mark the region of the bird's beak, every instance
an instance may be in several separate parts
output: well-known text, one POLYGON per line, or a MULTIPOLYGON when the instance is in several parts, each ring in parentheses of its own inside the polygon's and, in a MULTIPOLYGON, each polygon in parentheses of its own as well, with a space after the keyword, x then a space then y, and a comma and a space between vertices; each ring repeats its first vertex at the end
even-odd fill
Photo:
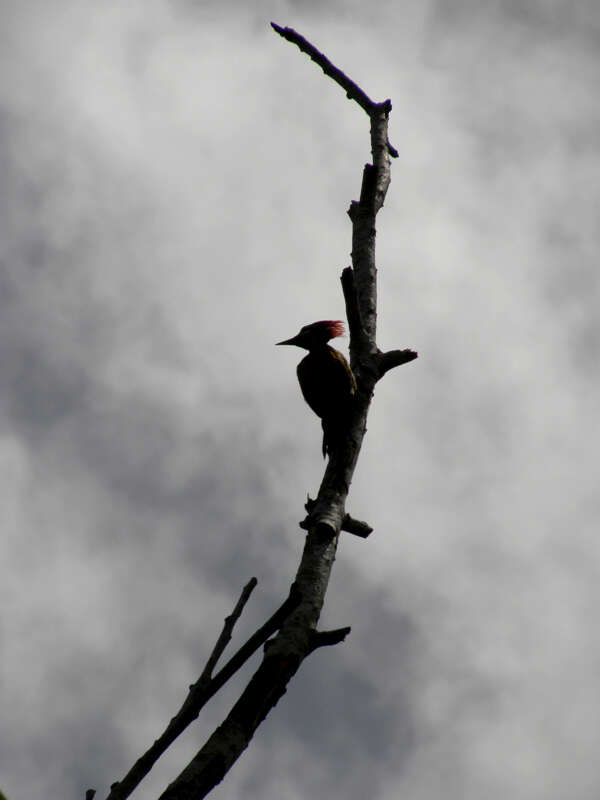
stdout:
POLYGON ((286 340, 276 343, 276 346, 281 345, 296 345, 298 336, 296 336, 286 340))

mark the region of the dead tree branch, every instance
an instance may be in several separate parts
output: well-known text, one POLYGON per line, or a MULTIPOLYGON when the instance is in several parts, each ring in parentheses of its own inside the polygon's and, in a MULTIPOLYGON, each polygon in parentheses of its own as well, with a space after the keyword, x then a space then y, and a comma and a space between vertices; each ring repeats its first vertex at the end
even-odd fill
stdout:
POLYGON ((329 631, 315 631, 311 639, 310 652, 322 647, 335 645, 341 643, 351 631, 350 627, 341 628, 329 631))
POLYGON ((288 27, 282 27, 271 21, 271 26, 280 36, 297 45, 300 50, 305 53, 322 68, 323 72, 341 86, 346 93, 347 98, 355 101, 370 116, 372 108, 376 105, 356 83, 346 76, 344 72, 331 63, 328 58, 307 40, 293 29, 288 27))
MULTIPOLYGON (((352 202, 348 213, 352 222, 352 266, 344 270, 342 282, 349 324, 351 365, 357 381, 356 402, 346 440, 330 454, 316 500, 307 505, 308 516, 301 524, 308 532, 291 593, 284 617, 278 619, 276 636, 265 644, 262 662, 224 721, 161 796, 160 800, 198 800, 206 796, 221 780, 248 745, 258 727, 286 691, 287 685, 305 658, 318 648, 339 643, 349 634, 350 628, 327 631, 316 631, 336 553, 340 531, 344 529, 363 537, 372 531, 370 526, 351 517, 345 511, 346 500, 365 432, 367 415, 375 384, 392 367, 416 358, 416 353, 409 350, 380 353, 376 343, 377 294, 375 254, 376 216, 383 205, 390 181, 390 157, 398 155, 388 142, 388 120, 392 102, 376 103, 355 83, 300 34, 272 23, 273 29, 285 39, 297 45, 369 115, 372 162, 364 167, 360 200, 352 202)), ((195 717, 210 692, 229 678, 228 667, 233 670, 247 643, 214 678, 210 677, 214 664, 207 667, 197 684, 191 687, 189 697, 161 737, 140 760, 154 763, 155 748, 159 749, 195 717)), ((126 779, 113 788, 108 800, 121 800, 128 795, 119 792, 126 779)))
MULTIPOLYGON (((282 27, 271 21, 272 28, 281 36, 292 43, 297 45, 300 50, 308 55, 312 61, 318 64, 326 75, 331 78, 343 88, 348 99, 353 100, 370 116, 377 105, 365 92, 340 69, 333 65, 326 56, 300 34, 290 27, 282 27)), ((398 151, 387 142, 387 146, 392 157, 398 157, 398 151)))
POLYGON ((243 589, 239 599, 231 615, 225 618, 223 629, 219 637, 203 671, 196 685, 194 686, 206 686, 210 681, 214 668, 227 645, 231 639, 233 629, 243 610, 252 592, 257 584, 257 580, 254 576, 243 589))
MULTIPOLYGON (((353 224, 352 267, 343 282, 349 321, 351 363, 358 381, 358 397, 349 435, 345 444, 331 454, 314 506, 305 522, 308 529, 304 550, 295 580, 302 597, 300 605, 286 620, 275 639, 270 642, 262 663, 230 713, 188 765, 161 796, 160 800, 196 800, 206 796, 223 777, 248 745, 258 726, 286 691, 286 687, 304 659, 318 646, 340 642, 349 630, 317 634, 316 630, 335 556, 340 531, 346 519, 345 502, 366 428, 366 418, 374 386, 382 373, 376 341, 376 314, 375 217, 383 204, 390 181, 390 151, 395 152, 388 144, 387 128, 391 102, 374 103, 362 89, 333 64, 309 42, 290 28, 283 28, 272 23, 274 30, 305 52, 367 112, 371 121, 371 147, 373 164, 365 166, 360 201, 352 203, 349 213, 353 224)), ((384 361, 383 365, 390 369, 391 363, 384 361)))
POLYGON ((378 354, 379 377, 383 377, 390 369, 410 362, 418 357, 418 355, 415 351, 408 349, 403 350, 394 350, 378 354))
POLYGON ((256 578, 252 578, 245 587, 231 615, 225 619, 223 630, 198 681, 190 686, 189 693, 181 708, 171 720, 165 730, 146 752, 140 757, 122 780, 112 785, 107 800, 123 800, 128 797, 150 771, 158 759, 175 740, 198 716, 201 710, 206 704, 282 624, 286 617, 299 605, 302 597, 293 583, 288 598, 263 626, 256 631, 220 671, 213 678, 212 673, 219 658, 231 638, 233 627, 239 618, 250 595, 257 584, 256 578))

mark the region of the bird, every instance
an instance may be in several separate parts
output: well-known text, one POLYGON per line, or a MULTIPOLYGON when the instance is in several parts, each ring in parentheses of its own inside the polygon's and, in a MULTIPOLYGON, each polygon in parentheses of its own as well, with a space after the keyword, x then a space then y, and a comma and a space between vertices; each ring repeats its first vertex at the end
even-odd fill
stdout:
POLYGON ((339 320, 322 320, 303 326, 295 337, 277 343, 277 345, 293 345, 308 350, 308 354, 298 363, 297 374, 302 394, 307 404, 322 421, 323 436, 322 449, 323 456, 331 455, 332 451, 339 445, 347 431, 357 389, 356 381, 350 366, 342 353, 327 344, 329 340, 344 335, 344 323, 339 320))

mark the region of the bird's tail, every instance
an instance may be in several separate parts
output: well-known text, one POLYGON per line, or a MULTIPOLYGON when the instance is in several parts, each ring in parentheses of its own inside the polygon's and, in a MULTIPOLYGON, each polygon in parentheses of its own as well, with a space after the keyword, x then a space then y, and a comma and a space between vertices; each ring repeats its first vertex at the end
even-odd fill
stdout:
POLYGON ((324 458, 331 454, 333 450, 338 448, 343 441, 347 432, 349 419, 347 415, 339 415, 334 418, 322 419, 323 438, 322 445, 322 452, 324 458))

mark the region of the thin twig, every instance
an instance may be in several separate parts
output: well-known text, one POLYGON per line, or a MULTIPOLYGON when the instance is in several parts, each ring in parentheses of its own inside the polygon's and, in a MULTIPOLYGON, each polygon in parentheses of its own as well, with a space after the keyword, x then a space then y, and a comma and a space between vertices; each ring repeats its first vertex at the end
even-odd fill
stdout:
MULTIPOLYGON (((353 81, 341 70, 330 62, 328 58, 293 28, 280 26, 271 21, 271 26, 280 36, 293 43, 303 52, 307 54, 311 59, 321 67, 324 73, 344 89, 347 98, 356 102, 370 117, 379 106, 386 105, 391 109, 391 104, 388 99, 382 104, 376 103, 353 81)), ((398 158, 398 152, 387 140, 387 145, 390 155, 394 158, 398 158)))
POLYGON ((282 37, 298 46, 301 51, 305 53, 322 68, 323 72, 341 86, 344 90, 348 99, 355 100, 369 116, 376 104, 356 83, 346 76, 344 72, 331 63, 328 58, 306 39, 292 28, 288 27, 282 27, 271 21, 272 28, 282 37))
POLYGON ((206 683, 211 679, 214 668, 225 648, 231 639, 233 629, 243 610, 252 592, 257 584, 257 577, 252 577, 248 583, 243 589, 239 599, 231 615, 225 618, 223 629, 200 677, 198 683, 206 683))
POLYGON ((267 622, 256 631, 227 663, 211 680, 210 685, 202 692, 202 698, 192 698, 194 686, 191 687, 191 691, 186 702, 195 713, 195 719, 200 709, 196 700, 201 699, 203 705, 212 697, 269 638, 272 634, 280 628, 287 618, 300 604, 302 600, 302 595, 294 582, 290 588, 289 596, 267 622))

